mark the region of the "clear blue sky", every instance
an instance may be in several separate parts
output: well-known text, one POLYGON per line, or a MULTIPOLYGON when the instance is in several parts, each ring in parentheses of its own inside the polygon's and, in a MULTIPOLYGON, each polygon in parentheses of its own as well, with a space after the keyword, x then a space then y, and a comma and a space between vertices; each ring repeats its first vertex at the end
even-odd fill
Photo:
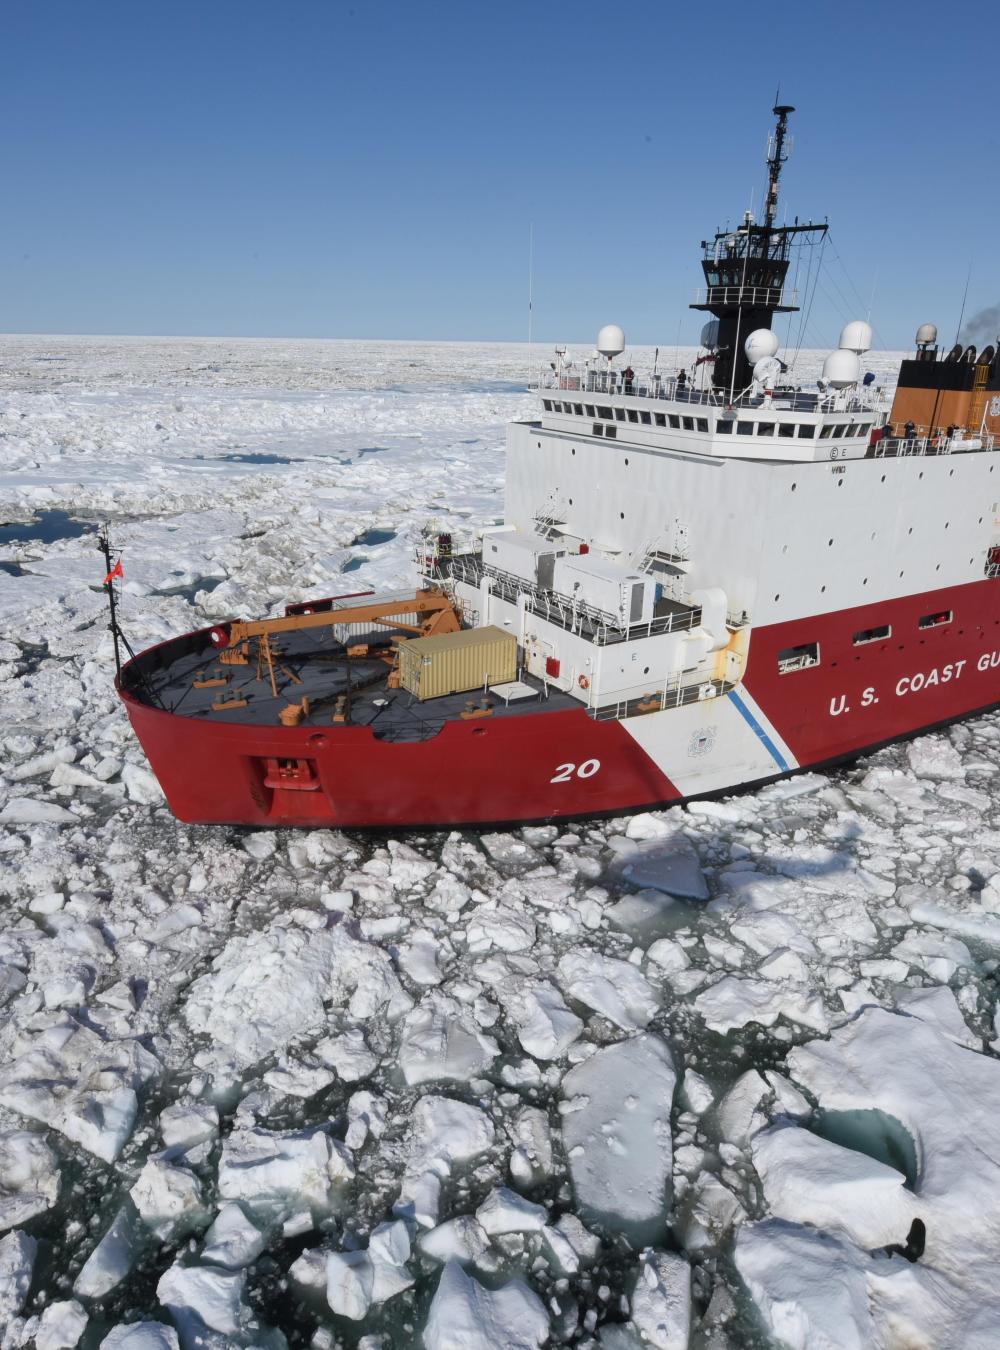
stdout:
POLYGON ((995 4, 968 11, 922 0, 855 3, 598 4, 280 0, 5 0, 0 167, 0 331, 27 332, 519 339, 525 334, 529 222, 534 227, 535 338, 590 342, 601 322, 618 321, 636 343, 695 340, 701 318, 685 309, 700 279, 697 242, 762 195, 764 151, 775 89, 798 108, 782 198, 789 215, 831 217, 829 294, 819 293, 810 332, 818 343, 835 340, 847 297, 856 315, 875 287, 874 321, 885 346, 909 345, 916 323, 930 319, 952 338, 971 261, 970 311, 1000 302, 1000 172, 996 63, 1000 25, 995 4))

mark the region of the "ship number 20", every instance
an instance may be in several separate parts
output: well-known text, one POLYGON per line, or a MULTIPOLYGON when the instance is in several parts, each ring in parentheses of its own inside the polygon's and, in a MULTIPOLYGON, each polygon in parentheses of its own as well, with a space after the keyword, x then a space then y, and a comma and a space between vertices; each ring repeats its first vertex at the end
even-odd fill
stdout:
POLYGON ((569 782, 574 776, 579 778, 586 779, 595 775, 600 770, 600 761, 594 757, 579 764, 567 763, 559 765, 554 776, 550 779, 550 783, 562 783, 569 782))

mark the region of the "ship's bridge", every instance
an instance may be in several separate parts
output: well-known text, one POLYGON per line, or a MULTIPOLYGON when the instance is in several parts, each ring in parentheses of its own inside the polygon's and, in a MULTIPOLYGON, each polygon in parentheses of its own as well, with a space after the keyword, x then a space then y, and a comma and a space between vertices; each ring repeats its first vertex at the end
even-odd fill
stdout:
POLYGON ((882 424, 882 391, 862 386, 853 389, 810 392, 796 387, 753 388, 730 398, 714 387, 695 388, 685 374, 666 377, 658 373, 644 377, 612 368, 576 372, 558 368, 542 373, 536 386, 541 398, 543 428, 571 435, 621 441, 653 449, 676 450, 736 458, 801 461, 858 458, 867 454, 873 433, 882 424))

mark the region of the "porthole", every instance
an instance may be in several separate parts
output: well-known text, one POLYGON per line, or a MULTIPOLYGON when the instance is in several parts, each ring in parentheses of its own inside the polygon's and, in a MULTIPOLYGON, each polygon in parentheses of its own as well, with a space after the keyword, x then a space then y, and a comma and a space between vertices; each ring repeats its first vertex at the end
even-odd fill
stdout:
POLYGON ((867 586, 868 582, 868 577, 864 577, 862 583, 863 586, 867 586))
POLYGON ((923 479, 924 475, 923 471, 921 471, 918 475, 918 479, 921 480, 923 479))
POLYGON ((643 675, 648 675, 650 671, 650 667, 645 667, 643 671, 643 675))
POLYGON ((625 519, 625 514, 624 512, 620 512, 620 519, 623 520, 625 519))
POLYGON ((886 481, 886 476, 887 475, 883 474, 880 481, 883 483, 886 481))
POLYGON ((797 485, 794 481, 791 485, 791 491, 795 492, 797 485))
POLYGON ((575 447, 574 446, 571 450, 571 455, 575 457, 576 451, 575 447))
POLYGON ((835 539, 831 538, 828 541, 828 547, 832 547, 835 539))
POLYGON ((625 467, 629 465, 629 460, 627 456, 624 460, 625 467))
POLYGON ((944 527, 946 531, 949 527, 949 522, 946 521, 944 527))
POLYGON ((821 594, 826 592, 826 586, 825 584, 821 586, 821 594))
POLYGON ((778 602, 780 599, 780 594, 775 594, 774 599, 775 602, 778 602))
POLYGON ((571 497, 568 502, 568 503, 571 507, 573 504, 573 500, 571 497))
POLYGON ((913 527, 912 526, 908 528, 908 535, 912 535, 913 531, 913 527))

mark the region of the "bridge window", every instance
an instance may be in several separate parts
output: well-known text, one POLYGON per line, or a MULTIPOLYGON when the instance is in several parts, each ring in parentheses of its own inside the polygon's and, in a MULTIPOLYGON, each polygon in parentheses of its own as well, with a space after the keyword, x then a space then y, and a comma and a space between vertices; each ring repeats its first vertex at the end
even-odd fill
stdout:
POLYGON ((815 424, 801 424, 799 427, 799 438, 814 438, 816 429, 815 424))
POLYGON ((720 418, 716 424, 716 434, 731 434, 733 430, 733 424, 731 420, 720 418))
POLYGON ((647 411, 640 411, 640 419, 643 425, 651 425, 651 414, 647 411))
POLYGON ((780 437, 790 438, 794 437, 796 424, 789 422, 782 422, 778 424, 778 433, 780 437))
POLYGON ((543 399, 543 410, 551 412, 553 409, 552 400, 548 399, 543 399))
POLYGON ((689 416, 683 416, 682 421, 683 429, 690 431, 694 429, 694 419, 689 416))
POLYGON ((680 417, 674 414, 669 414, 669 424, 672 429, 680 429, 680 417))
POLYGON ((629 408, 628 411, 628 420, 632 423, 638 423, 639 418, 637 410, 629 408))
POLYGON ((773 437, 775 434, 775 423, 771 422, 759 422, 757 429, 757 435, 773 437))
POLYGON ((593 405, 586 405, 585 411, 587 416, 594 419, 595 413, 595 409, 593 405))
POLYGON ((853 634, 853 645, 862 645, 890 638, 892 632, 891 625, 887 624, 859 631, 853 634))
POLYGON ((655 424, 659 427, 666 427, 666 418, 664 414, 660 413, 654 414, 655 420, 655 424))
POLYGON ((833 424, 827 424, 822 426, 820 436, 823 439, 827 439, 832 438, 834 430, 833 424))
POLYGON ((709 428, 707 419, 703 418, 696 419, 697 431, 704 433, 708 433, 709 428))
POLYGON ((778 652, 778 674, 792 673, 816 666, 820 663, 819 642, 812 642, 783 650, 778 652))
POLYGON ((626 412, 624 409, 615 407, 615 416, 618 421, 626 421, 626 412))
POLYGON ((573 404, 575 415, 582 416, 583 414, 583 406, 580 404, 573 404))
POLYGON ((613 416, 612 409, 609 407, 599 406, 597 410, 599 416, 606 420, 613 420, 613 416))
POLYGON ((753 421, 737 421, 737 434, 747 436, 753 435, 754 425, 753 421))

